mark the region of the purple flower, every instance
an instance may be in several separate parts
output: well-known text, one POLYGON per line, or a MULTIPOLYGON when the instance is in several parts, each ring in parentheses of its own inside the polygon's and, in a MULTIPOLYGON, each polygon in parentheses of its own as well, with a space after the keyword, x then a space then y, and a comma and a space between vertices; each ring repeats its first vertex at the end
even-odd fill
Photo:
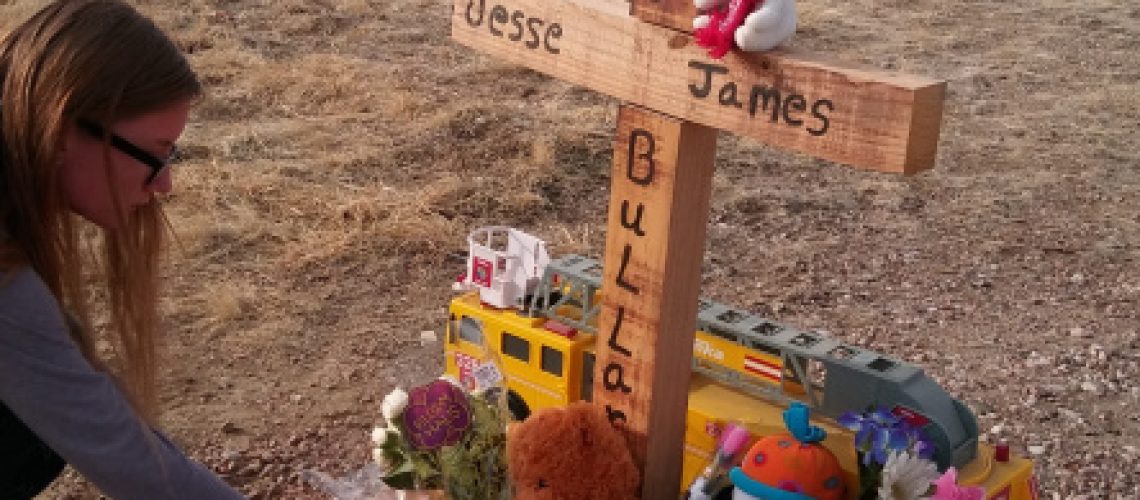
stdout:
POLYGON ((924 435, 920 435, 920 439, 916 440, 912 448, 914 452, 918 454, 919 458, 931 460, 934 454, 935 450, 933 445, 924 435))

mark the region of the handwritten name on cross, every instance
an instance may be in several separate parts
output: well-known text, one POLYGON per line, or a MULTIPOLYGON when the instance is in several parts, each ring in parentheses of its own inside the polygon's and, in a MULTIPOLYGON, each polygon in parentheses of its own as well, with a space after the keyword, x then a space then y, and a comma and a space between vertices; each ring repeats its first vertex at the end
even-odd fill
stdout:
POLYGON ((452 38, 469 47, 626 101, 619 110, 604 265, 602 311, 599 317, 594 402, 604 407, 612 422, 625 431, 643 474, 642 499, 677 498, 680 485, 687 402, 701 267, 707 225, 717 130, 724 130, 820 158, 884 172, 911 174, 934 167, 946 83, 931 79, 840 64, 790 47, 763 53, 731 53, 721 60, 711 60, 686 34, 695 13, 690 0, 454 0, 452 38))

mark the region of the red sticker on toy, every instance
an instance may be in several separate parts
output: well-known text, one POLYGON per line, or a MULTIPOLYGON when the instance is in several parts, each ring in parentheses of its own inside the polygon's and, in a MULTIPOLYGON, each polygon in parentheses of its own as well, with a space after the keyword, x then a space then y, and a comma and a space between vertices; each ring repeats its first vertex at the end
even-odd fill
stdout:
POLYGON ((459 379, 461 384, 470 391, 474 391, 477 385, 473 372, 479 365, 478 359, 460 352, 455 352, 454 357, 459 373, 459 379))
POLYGON ((472 257, 472 270, 471 281, 476 284, 485 287, 491 287, 491 282, 494 268, 492 262, 478 257, 472 257))
POLYGON ((909 425, 917 428, 921 428, 929 424, 930 420, 924 415, 916 411, 901 405, 897 405, 890 411, 909 425))
POLYGON ((416 449, 429 450, 457 444, 472 424, 471 409, 466 395, 463 390, 448 381, 438 380, 427 385, 412 389, 409 394, 409 403, 403 415, 405 427, 408 433, 407 439, 416 449))

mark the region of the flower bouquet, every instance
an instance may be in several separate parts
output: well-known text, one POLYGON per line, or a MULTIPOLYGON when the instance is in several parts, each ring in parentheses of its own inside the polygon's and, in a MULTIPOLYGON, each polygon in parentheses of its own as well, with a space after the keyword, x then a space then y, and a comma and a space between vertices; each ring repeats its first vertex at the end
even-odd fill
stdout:
POLYGON ((846 412, 837 419, 838 423, 855 433, 855 444, 859 459, 860 489, 858 498, 863 499, 883 498, 888 499, 915 499, 927 496, 933 483, 939 476, 936 464, 931 460, 934 454, 934 446, 921 429, 909 423, 903 418, 883 408, 879 408, 865 413, 846 412))
POLYGON ((383 400, 382 411, 387 425, 374 429, 372 436, 374 446, 373 457, 383 471, 383 481, 393 488, 401 490, 438 490, 448 498, 459 500, 496 500, 509 498, 509 485, 506 457, 506 411, 496 395, 501 392, 482 390, 470 394, 451 379, 445 377, 406 392, 401 389, 394 390, 383 400))
POLYGON ((936 500, 984 500, 985 489, 974 486, 960 486, 957 482, 957 471, 953 466, 940 474, 932 458, 936 449, 921 429, 909 423, 905 418, 880 408, 863 413, 846 412, 836 420, 839 424, 855 432, 855 446, 859 457, 860 477, 859 499, 902 500, 931 499, 936 500))

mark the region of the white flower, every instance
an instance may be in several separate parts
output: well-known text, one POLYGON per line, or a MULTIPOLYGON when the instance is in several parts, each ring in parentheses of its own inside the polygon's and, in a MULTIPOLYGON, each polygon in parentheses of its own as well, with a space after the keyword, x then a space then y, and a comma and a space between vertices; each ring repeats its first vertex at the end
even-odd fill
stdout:
POLYGON ((382 403, 382 416, 391 424, 401 414, 407 406, 409 401, 409 396, 402 388, 396 388, 385 397, 382 403))
POLYGON ((880 486, 878 491, 880 500, 914 500, 924 497, 933 482, 940 477, 936 465, 932 462, 912 455, 908 452, 891 452, 883 468, 880 486))
POLYGON ((371 435, 371 439, 373 443, 376 447, 382 447, 385 443, 387 441, 389 428, 384 427, 375 427, 372 431, 371 435))

